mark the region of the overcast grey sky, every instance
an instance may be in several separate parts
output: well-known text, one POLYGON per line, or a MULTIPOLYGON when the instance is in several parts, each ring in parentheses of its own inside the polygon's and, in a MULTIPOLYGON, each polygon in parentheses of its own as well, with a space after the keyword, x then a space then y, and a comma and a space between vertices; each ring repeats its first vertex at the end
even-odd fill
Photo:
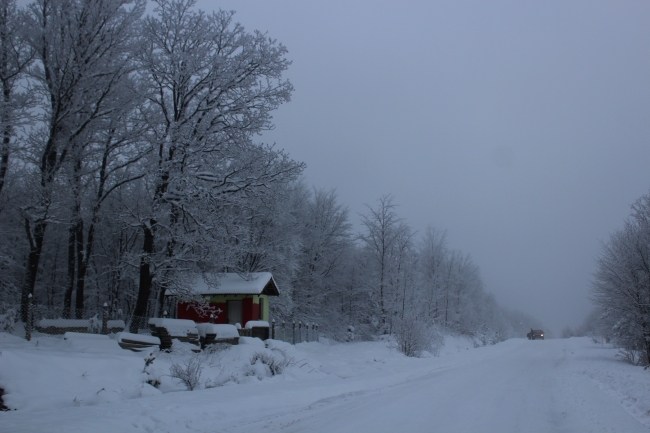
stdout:
POLYGON ((501 304, 532 314, 557 334, 564 325, 578 326, 590 310, 589 287, 600 243, 622 224, 632 202, 650 189, 650 1, 439 2, 423 1, 199 1, 199 8, 237 10, 236 19, 249 30, 260 29, 286 46, 293 64, 287 74, 296 88, 291 102, 274 113, 276 128, 260 139, 274 143, 307 164, 306 181, 320 188, 336 188, 341 202, 349 206, 356 228, 365 204, 375 205, 381 194, 391 193, 399 205, 398 212, 420 234, 428 225, 447 230, 450 246, 471 254, 480 268, 487 288, 501 304))

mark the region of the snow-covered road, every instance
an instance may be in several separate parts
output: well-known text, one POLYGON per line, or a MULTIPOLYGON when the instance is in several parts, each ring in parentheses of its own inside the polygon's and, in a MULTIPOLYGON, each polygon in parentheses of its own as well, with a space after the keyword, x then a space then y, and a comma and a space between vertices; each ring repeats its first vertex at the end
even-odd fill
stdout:
POLYGON ((615 360, 613 349, 582 339, 531 341, 516 338, 494 346, 475 349, 448 344, 442 357, 409 360, 382 343, 321 344, 313 343, 298 345, 295 355, 305 357, 285 374, 264 380, 191 392, 171 392, 163 395, 78 407, 57 407, 0 413, 0 432, 212 432, 473 432, 626 432, 648 432, 650 405, 650 382, 646 371, 615 360))
POLYGON ((571 340, 528 341, 520 340, 502 345, 502 350, 475 363, 444 367, 409 381, 368 394, 352 395, 339 399, 330 399, 309 405, 309 410, 277 417, 272 423, 262 419, 256 425, 248 424, 234 431, 259 431, 308 432, 490 432, 498 433, 516 432, 647 432, 648 430, 621 407, 616 400, 604 392, 587 376, 576 371, 580 366, 571 340))

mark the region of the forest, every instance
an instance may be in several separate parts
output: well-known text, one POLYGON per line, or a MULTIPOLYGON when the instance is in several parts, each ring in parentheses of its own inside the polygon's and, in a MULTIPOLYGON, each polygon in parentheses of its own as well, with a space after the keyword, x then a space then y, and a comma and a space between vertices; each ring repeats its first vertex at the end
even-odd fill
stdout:
POLYGON ((260 133, 273 127, 272 112, 292 98, 293 86, 283 75, 291 65, 287 49, 270 35, 245 29, 230 11, 200 11, 191 0, 158 0, 147 5, 144 0, 37 0, 21 8, 12 0, 0 0, 0 232, 0 314, 26 321, 26 305, 33 303, 43 317, 80 318, 95 315, 105 303, 112 318, 161 317, 167 290, 188 298, 187 283, 196 274, 272 272, 282 294, 270 306, 274 320, 316 322, 328 336, 339 340, 366 339, 374 335, 416 332, 429 341, 444 331, 474 336, 487 344, 518 336, 539 323, 522 313, 502 308, 485 288, 478 267, 469 254, 449 246, 444 228, 431 227, 417 234, 399 214, 398 199, 390 194, 369 198, 364 214, 352 216, 335 191, 306 184, 304 175, 308 162, 296 161, 277 144, 260 142, 260 133), (357 217, 361 231, 354 232, 357 217))

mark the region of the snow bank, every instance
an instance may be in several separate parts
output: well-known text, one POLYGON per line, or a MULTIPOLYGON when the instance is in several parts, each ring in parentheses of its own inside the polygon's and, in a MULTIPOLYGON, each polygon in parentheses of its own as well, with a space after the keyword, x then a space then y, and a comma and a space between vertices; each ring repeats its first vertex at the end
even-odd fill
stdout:
POLYGON ((11 341, 6 344, 6 339, 0 339, 1 348, 0 363, 0 388, 5 388, 4 403, 10 408, 28 412, 36 412, 67 407, 91 405, 160 394, 158 390, 145 383, 142 379, 144 363, 142 358, 120 348, 116 341, 104 336, 95 336, 88 338, 90 334, 76 334, 65 340, 54 337, 44 337, 35 339, 30 342, 23 341, 11 341))

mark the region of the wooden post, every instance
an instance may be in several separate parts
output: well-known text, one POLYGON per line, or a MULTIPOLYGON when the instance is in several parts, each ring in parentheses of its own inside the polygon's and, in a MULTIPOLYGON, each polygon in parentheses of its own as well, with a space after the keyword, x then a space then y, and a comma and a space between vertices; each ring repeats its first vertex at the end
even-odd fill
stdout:
POLYGON ((293 325, 292 334, 293 334, 292 339, 292 344, 295 345, 296 343, 296 323, 297 322, 293 321, 293 325))
POLYGON ((33 297, 31 293, 28 296, 27 309, 27 313, 26 315, 27 321, 25 325, 25 337, 27 341, 31 340, 32 329, 33 323, 33 303, 32 305, 33 297))
POLYGON ((271 326, 271 339, 275 339, 275 321, 273 318, 271 326))
POLYGON ((109 307, 107 303, 105 302, 103 306, 102 326, 101 333, 101 334, 106 335, 108 334, 108 328, 107 324, 108 320, 108 313, 109 307))

